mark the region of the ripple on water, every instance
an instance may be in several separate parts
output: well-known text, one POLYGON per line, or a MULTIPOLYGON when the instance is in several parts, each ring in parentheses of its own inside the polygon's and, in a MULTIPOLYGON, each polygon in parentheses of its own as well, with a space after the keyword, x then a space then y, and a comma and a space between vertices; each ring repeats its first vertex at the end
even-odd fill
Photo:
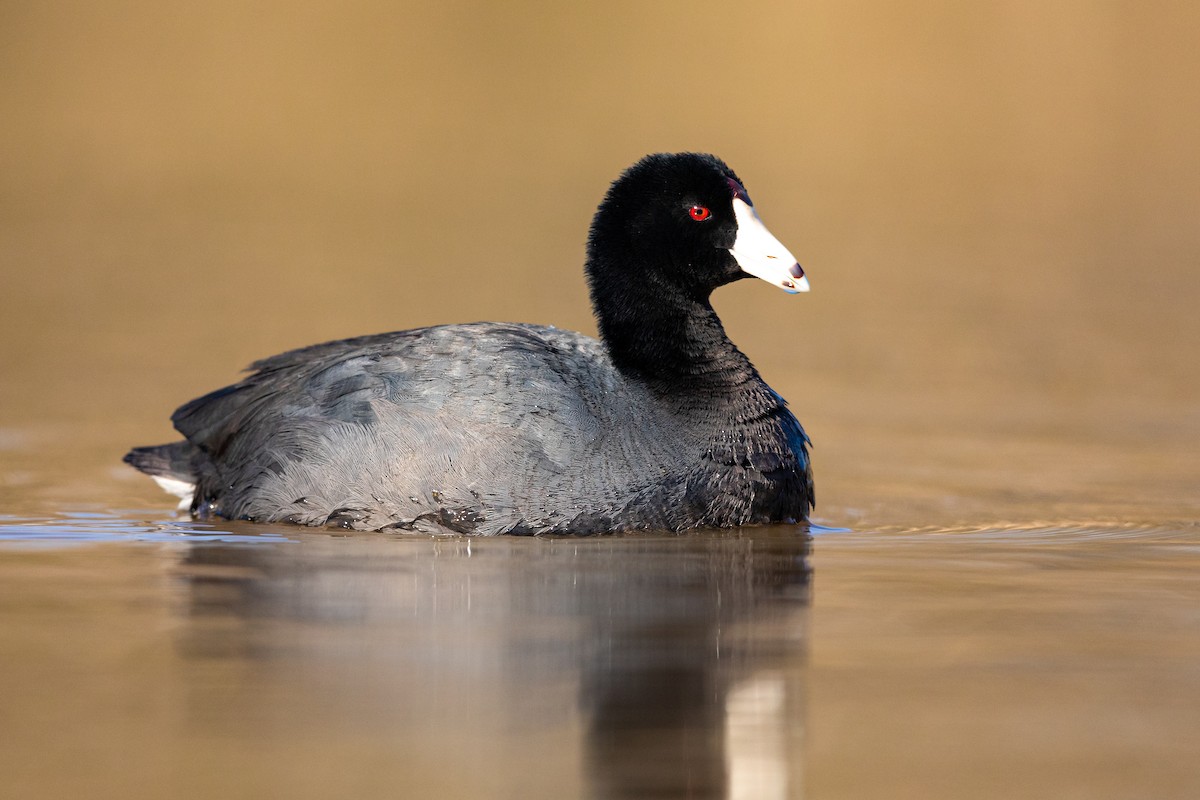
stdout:
MULTIPOLYGON (((50 547, 112 542, 171 543, 187 542, 192 544, 205 542, 249 544, 270 544, 295 541, 304 529, 290 533, 275 526, 193 520, 185 517, 161 518, 160 512, 135 510, 103 512, 79 510, 58 512, 43 518, 0 514, 0 546, 31 546, 50 547)), ((1002 521, 984 525, 882 526, 858 529, 811 524, 809 530, 811 536, 840 538, 845 543, 875 544, 936 537, 950 537, 958 541, 971 540, 1018 541, 1028 544, 1040 542, 1060 544, 1136 539, 1159 542, 1186 539, 1189 543, 1200 530, 1200 523, 1194 520, 1150 524, 1130 522, 1065 520, 1035 520, 1019 522, 1002 521)))
POLYGON ((64 547, 102 543, 173 543, 272 544, 293 540, 273 528, 265 528, 261 531, 234 532, 209 523, 187 519, 155 519, 154 512, 111 512, 67 511, 46 517, 34 518, 0 514, 0 546, 17 547, 64 547))
POLYGON ((856 530, 813 526, 813 535, 836 533, 853 533, 855 537, 834 537, 839 538, 852 538, 861 543, 876 543, 909 539, 930 539, 936 537, 952 537, 956 540, 1018 541, 1031 544, 1041 541, 1054 544, 1083 543, 1095 541, 1140 539, 1156 541, 1186 539, 1191 540, 1200 530, 1200 523, 1190 520, 1148 523, 1136 522, 1064 520, 1034 520, 1017 522, 1002 521, 978 525, 881 526, 856 530))

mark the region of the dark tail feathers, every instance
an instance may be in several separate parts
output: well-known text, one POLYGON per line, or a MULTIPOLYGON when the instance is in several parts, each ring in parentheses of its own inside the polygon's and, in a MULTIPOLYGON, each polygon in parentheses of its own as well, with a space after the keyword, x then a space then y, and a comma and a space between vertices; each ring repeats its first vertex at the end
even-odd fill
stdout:
POLYGON ((123 457, 124 462, 149 475, 167 477, 191 483, 195 482, 196 478, 192 464, 193 447, 188 441, 177 441, 169 444, 134 448, 123 457))

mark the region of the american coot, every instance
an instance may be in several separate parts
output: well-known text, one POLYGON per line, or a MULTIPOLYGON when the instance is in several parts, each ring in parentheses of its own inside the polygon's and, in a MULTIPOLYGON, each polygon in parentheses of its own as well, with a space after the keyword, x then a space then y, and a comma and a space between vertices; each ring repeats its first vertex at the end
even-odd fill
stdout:
POLYGON ((458 324, 381 334, 310 346, 258 361, 244 380, 185 404, 171 418, 186 441, 134 449, 124 459, 181 497, 194 515, 370 530, 391 529, 489 534, 584 533, 649 529, 670 530, 805 521, 814 499, 806 433, 782 400, 727 337, 709 299, 713 289, 751 274, 792 293, 809 289, 802 268, 761 223, 738 176, 710 154, 652 154, 631 167, 612 185, 595 216, 588 240, 586 270, 601 340, 550 327, 502 323, 458 324))

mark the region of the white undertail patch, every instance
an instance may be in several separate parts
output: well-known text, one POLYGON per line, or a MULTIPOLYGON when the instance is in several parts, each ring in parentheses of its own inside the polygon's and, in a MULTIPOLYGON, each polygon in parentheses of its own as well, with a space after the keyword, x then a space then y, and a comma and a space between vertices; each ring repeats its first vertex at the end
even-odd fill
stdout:
POLYGON ((191 483, 175 478, 163 476, 152 475, 153 480, 165 491, 180 498, 179 510, 185 510, 190 508, 194 497, 195 485, 191 483))

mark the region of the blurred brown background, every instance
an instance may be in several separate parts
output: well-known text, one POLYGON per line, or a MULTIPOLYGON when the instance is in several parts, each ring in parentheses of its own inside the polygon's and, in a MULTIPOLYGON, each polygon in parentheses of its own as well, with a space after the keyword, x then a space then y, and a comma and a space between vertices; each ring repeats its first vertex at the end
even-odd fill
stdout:
POLYGON ((1023 487, 1026 493, 1112 490, 1140 473, 1171 502, 1196 481, 1200 332, 1200 6, 1182 2, 832 2, 735 4, 697 1, 654 3, 57 3, 0 2, 0 428, 13 440, 87 451, 108 471, 123 445, 167 440, 173 406, 228 381, 253 358, 325 339, 443 322, 494 319, 531 321, 594 332, 580 268, 589 217, 610 180, 645 152, 688 149, 718 153, 742 175, 768 224, 809 270, 813 293, 791 298, 751 280, 721 292, 716 301, 734 338, 793 406, 817 443, 818 495, 835 518, 926 483, 1023 487))

